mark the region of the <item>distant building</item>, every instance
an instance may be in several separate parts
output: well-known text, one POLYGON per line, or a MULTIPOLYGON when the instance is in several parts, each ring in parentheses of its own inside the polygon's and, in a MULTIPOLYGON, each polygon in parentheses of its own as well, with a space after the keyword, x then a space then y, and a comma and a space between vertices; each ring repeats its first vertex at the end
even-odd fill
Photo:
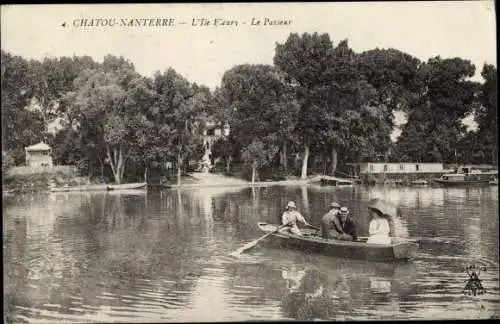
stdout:
POLYGON ((366 163, 354 163, 348 164, 353 170, 355 175, 378 174, 402 174, 409 173, 407 174, 424 173, 444 173, 444 167, 442 163, 376 163, 372 163, 368 162, 366 163))
POLYGON ((53 163, 51 155, 51 147, 41 141, 40 143, 30 146, 25 148, 26 160, 26 165, 30 167, 36 167, 53 166, 53 163))
POLYGON ((201 163, 201 167, 204 172, 208 172, 213 166, 213 162, 211 157, 212 151, 212 146, 215 141, 221 138, 229 136, 230 132, 230 127, 227 122, 223 124, 219 121, 218 123, 210 121, 205 123, 203 130, 203 144, 205 148, 205 153, 202 159, 201 163))
POLYGON ((218 123, 212 122, 207 122, 203 130, 203 141, 205 148, 209 151, 211 151, 212 144, 218 139, 224 137, 228 136, 230 131, 229 125, 226 122, 223 126, 221 122, 218 123))

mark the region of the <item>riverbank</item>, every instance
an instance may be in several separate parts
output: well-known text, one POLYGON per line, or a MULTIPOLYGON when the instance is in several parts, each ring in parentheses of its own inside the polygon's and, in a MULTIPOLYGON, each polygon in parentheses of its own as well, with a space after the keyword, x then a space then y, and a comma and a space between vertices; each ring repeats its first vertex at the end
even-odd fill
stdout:
POLYGON ((227 176, 222 174, 206 173, 192 173, 191 176, 193 180, 189 183, 174 184, 166 185, 167 188, 193 188, 228 187, 236 188, 239 187, 263 187, 277 185, 286 186, 290 186, 304 185, 316 183, 324 183, 325 180, 333 182, 337 182, 342 185, 350 185, 354 184, 352 180, 328 176, 318 175, 312 175, 306 179, 295 178, 284 180, 269 180, 254 182, 244 180, 237 178, 227 176))
POLYGON ((198 188, 221 187, 261 187, 277 185, 304 185, 310 183, 310 180, 306 179, 307 180, 285 180, 275 181, 253 182, 231 183, 207 183, 201 182, 183 184, 177 185, 178 184, 172 185, 167 185, 166 188, 198 188))
MULTIPOLYGON (((172 183, 160 186, 163 188, 208 188, 223 187, 227 188, 262 187, 278 185, 285 186, 291 186, 304 185, 314 183, 320 183, 323 176, 313 175, 305 179, 295 178, 284 180, 269 180, 253 182, 217 173, 194 173, 181 177, 181 184, 172 183)), ((88 178, 80 177, 76 173, 60 172, 45 172, 36 174, 18 174, 6 176, 3 180, 3 193, 26 193, 44 191, 49 191, 51 182, 58 187, 68 187, 83 186, 93 184, 104 184, 101 182, 90 182, 88 178)), ((333 179, 335 177, 328 177, 333 179)), ((155 185, 149 184, 153 187, 155 185)))
POLYGON ((57 186, 74 186, 91 184, 88 178, 80 177, 77 173, 61 172, 42 172, 44 173, 21 174, 7 174, 2 180, 2 187, 3 193, 28 193, 44 191, 49 191, 49 183, 52 182, 57 186))

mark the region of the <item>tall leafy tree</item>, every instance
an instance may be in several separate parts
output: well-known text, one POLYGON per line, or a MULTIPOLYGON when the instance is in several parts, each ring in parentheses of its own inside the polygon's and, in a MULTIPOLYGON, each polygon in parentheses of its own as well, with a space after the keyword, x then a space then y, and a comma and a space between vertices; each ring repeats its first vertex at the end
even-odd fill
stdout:
POLYGON ((286 142, 277 140, 290 132, 290 125, 295 122, 297 109, 294 99, 290 94, 288 88, 279 72, 271 66, 265 65, 251 65, 247 64, 234 67, 225 73, 222 80, 222 87, 218 94, 224 98, 219 100, 226 107, 222 108, 226 111, 225 117, 230 121, 232 137, 242 149, 241 156, 245 163, 252 168, 252 180, 256 179, 258 169, 263 166, 269 164, 277 153, 280 146, 286 142))
POLYGON ((298 101, 300 108, 295 129, 295 134, 299 139, 303 147, 303 159, 301 177, 306 178, 311 145, 321 139, 321 136, 317 130, 325 127, 325 112, 328 106, 327 97, 328 87, 327 83, 331 82, 331 75, 329 75, 332 60, 333 50, 333 45, 328 34, 310 34, 306 33, 301 36, 293 32, 283 44, 276 44, 274 63, 278 69, 286 73, 289 82, 295 86, 298 101))
POLYGON ((478 83, 468 80, 474 75, 475 67, 470 61, 458 58, 442 59, 438 56, 419 66, 418 76, 421 83, 421 89, 418 97, 411 106, 407 124, 403 127, 398 146, 399 156, 408 156, 419 161, 435 161, 448 162, 455 161, 455 152, 460 138, 466 131, 466 126, 462 124, 462 119, 473 110, 478 88, 478 83), (425 149, 410 153, 415 147, 412 143, 419 140, 425 149))
POLYGON ((34 83, 30 73, 30 66, 29 62, 19 56, 14 56, 3 51, 1 53, 1 94, 2 116, 2 149, 8 151, 14 160, 16 165, 24 162, 25 156, 24 147, 34 144, 44 139, 45 135, 45 126, 42 114, 36 110, 28 109, 34 93, 34 83))
POLYGON ((116 183, 122 183, 128 152, 135 144, 135 133, 130 125, 136 111, 125 110, 126 90, 131 81, 138 77, 132 64, 121 58, 106 56, 102 66, 99 70, 84 70, 75 81, 75 95, 72 108, 79 112, 79 129, 83 130, 81 139, 88 151, 87 157, 92 160, 99 159, 104 151, 106 155, 105 161, 110 165, 116 183))
POLYGON ((202 140, 200 128, 203 121, 203 109, 209 100, 208 94, 206 89, 190 84, 186 79, 170 68, 162 74, 157 72, 154 79, 154 87, 158 95, 158 99, 153 107, 152 118, 158 127, 156 131, 157 133, 160 145, 164 145, 163 152, 162 149, 157 150, 159 154, 164 154, 166 160, 175 160, 177 167, 177 180, 180 185, 183 164, 191 158, 195 158, 200 157, 201 153, 200 149, 202 140))
POLYGON ((479 98, 480 106, 475 113, 475 119, 478 124, 478 133, 481 139, 486 155, 491 157, 491 162, 496 165, 498 163, 497 159, 498 135, 498 120, 497 97, 497 69, 492 65, 484 64, 481 74, 485 82, 481 85, 479 98))
MULTIPOLYGON (((358 54, 356 58, 359 70, 365 78, 377 91, 377 102, 386 106, 389 114, 388 117, 391 117, 393 111, 400 110, 407 111, 412 101, 416 99, 421 85, 418 78, 418 70, 420 63, 418 59, 408 54, 392 48, 388 49, 380 49, 376 48, 358 54)), ((392 117, 388 120, 392 123, 392 117)))
MULTIPOLYGON (((327 34, 305 34, 301 36, 292 33, 284 44, 277 44, 274 61, 276 65, 290 77, 290 83, 295 87, 300 107, 295 133, 303 146, 303 160, 301 178, 307 178, 308 160, 311 148, 323 156, 330 151, 332 164, 332 173, 336 170, 338 151, 355 146, 356 136, 368 136, 358 126, 358 134, 351 131, 351 123, 358 118, 372 116, 371 111, 381 104, 377 100, 376 88, 365 79, 356 58, 354 51, 349 48, 347 40, 340 41, 335 48, 327 34)), ((376 130, 386 132, 386 126, 376 130)), ((369 117, 363 122, 371 122, 369 117)), ((382 107, 382 111, 386 114, 386 110, 382 107)))

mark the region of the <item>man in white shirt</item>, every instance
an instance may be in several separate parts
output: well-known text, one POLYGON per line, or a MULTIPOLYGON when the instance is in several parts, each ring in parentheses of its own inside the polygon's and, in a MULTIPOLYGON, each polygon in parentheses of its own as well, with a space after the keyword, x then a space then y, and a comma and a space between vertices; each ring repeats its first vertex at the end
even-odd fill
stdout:
POLYGON ((307 226, 311 226, 298 211, 296 206, 294 202, 290 201, 287 205, 286 209, 282 216, 282 225, 288 224, 282 231, 297 235, 302 235, 302 233, 298 227, 296 222, 300 222, 307 226))

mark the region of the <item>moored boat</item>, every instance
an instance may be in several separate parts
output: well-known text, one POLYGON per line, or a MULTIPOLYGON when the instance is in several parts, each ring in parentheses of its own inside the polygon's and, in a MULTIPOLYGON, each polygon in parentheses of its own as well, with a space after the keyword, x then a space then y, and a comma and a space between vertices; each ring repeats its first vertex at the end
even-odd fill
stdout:
POLYGON ((477 186, 488 185, 491 179, 491 175, 487 174, 477 171, 471 170, 468 168, 461 168, 452 173, 447 173, 434 181, 445 186, 477 186))
POLYGON ((410 181, 409 185, 418 185, 420 186, 425 185, 423 186, 427 185, 428 185, 428 181, 424 180, 425 179, 422 179, 418 180, 410 181))
POLYGON ((55 187, 51 187, 50 190, 52 192, 64 192, 85 191, 103 191, 107 190, 107 184, 97 184, 93 185, 89 185, 75 186, 55 187))
MULTIPOLYGON (((280 232, 273 233, 268 239, 269 244, 276 244, 282 247, 286 247, 303 250, 307 252, 318 253, 330 256, 340 257, 372 261, 390 262, 399 261, 407 261, 413 258, 418 248, 418 243, 406 241, 395 242, 389 245, 367 244, 366 239, 355 241, 345 241, 329 239, 324 239, 314 234, 317 230, 303 229, 303 236, 296 235, 280 232)), ((259 229, 265 232, 270 232, 275 231, 278 225, 262 222, 258 222, 259 229)))
POLYGON ((146 182, 140 182, 139 183, 135 183, 115 184, 109 184, 107 188, 107 190, 120 190, 139 189, 146 188, 147 184, 146 182))
POLYGON ((141 189, 147 186, 147 182, 142 182, 140 183, 116 184, 98 184, 92 185, 60 187, 51 187, 50 190, 52 192, 63 192, 86 191, 97 191, 118 190, 141 189))

